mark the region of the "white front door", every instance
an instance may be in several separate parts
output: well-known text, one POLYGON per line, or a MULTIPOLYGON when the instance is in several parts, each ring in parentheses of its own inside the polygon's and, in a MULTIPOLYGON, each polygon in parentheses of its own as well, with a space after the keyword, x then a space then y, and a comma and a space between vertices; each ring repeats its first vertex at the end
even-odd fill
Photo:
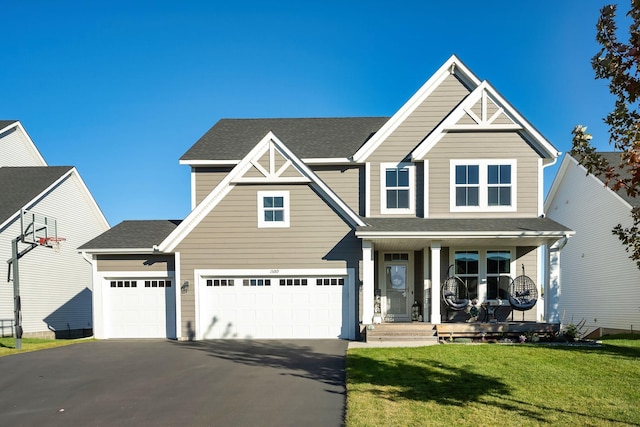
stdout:
POLYGON ((382 287, 383 299, 382 307, 384 320, 387 322, 410 321, 410 308, 412 304, 413 288, 410 281, 409 266, 408 262, 385 262, 382 287))

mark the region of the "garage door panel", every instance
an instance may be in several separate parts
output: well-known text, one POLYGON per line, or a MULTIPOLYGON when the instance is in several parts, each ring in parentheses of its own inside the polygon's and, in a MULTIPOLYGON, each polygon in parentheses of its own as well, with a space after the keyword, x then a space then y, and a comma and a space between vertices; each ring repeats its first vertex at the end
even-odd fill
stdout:
POLYGON ((107 338, 160 338, 175 337, 175 299, 174 288, 169 285, 174 281, 169 278, 158 279, 154 277, 153 281, 156 287, 145 287, 145 279, 119 279, 115 280, 104 278, 103 284, 107 297, 105 306, 106 332, 107 338), (158 287, 158 283, 162 283, 162 287, 158 287))
POLYGON ((333 277, 320 280, 321 285, 317 285, 316 277, 308 277, 304 279, 281 279, 275 276, 268 278, 233 278, 201 277, 199 281, 200 290, 198 306, 200 323, 203 338, 333 338, 346 336, 348 318, 348 286, 342 284, 348 282, 347 277, 339 278, 333 277), (223 280, 234 280, 235 286, 206 286, 206 283, 222 283, 223 280), (215 327, 207 328, 206 323, 213 315, 217 316, 219 321, 215 327), (245 286, 237 284, 262 282, 264 286, 245 286))

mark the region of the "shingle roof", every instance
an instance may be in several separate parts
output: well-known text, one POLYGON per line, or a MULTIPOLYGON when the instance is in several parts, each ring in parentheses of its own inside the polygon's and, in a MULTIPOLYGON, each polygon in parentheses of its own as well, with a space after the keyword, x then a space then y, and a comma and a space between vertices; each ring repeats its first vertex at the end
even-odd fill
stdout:
POLYGON ((16 213, 71 169, 71 166, 57 166, 55 167, 0 167, 0 223, 2 223, 16 213))
POLYGON ((456 219, 444 218, 440 219, 424 218, 362 218, 369 226, 357 227, 357 231, 388 232, 428 232, 441 233, 454 232, 458 233, 463 232, 541 232, 571 232, 568 228, 548 218, 494 218, 456 219))
POLYGON ((17 120, 0 120, 0 129, 3 129, 12 124, 17 122, 17 120))
POLYGON ((184 161, 197 160, 241 160, 270 130, 290 149, 300 158, 349 158, 390 118, 386 117, 361 117, 359 118, 291 118, 269 119, 223 119, 218 122, 195 143, 180 159, 184 161))
MULTIPOLYGON (((621 152, 599 152, 608 162, 612 166, 616 167, 620 164, 621 158, 621 152)), ((634 206, 640 206, 640 197, 630 197, 624 189, 622 189, 617 191, 617 194, 631 205, 634 206)), ((619 170, 619 172, 622 172, 623 177, 629 176, 628 171, 624 170, 625 171, 619 170)), ((604 177, 599 177, 603 182, 604 184, 604 177)))
POLYGON ((124 221, 88 242, 77 248, 80 250, 103 249, 142 249, 146 248, 151 249, 162 242, 181 222, 180 220, 129 220, 124 221))

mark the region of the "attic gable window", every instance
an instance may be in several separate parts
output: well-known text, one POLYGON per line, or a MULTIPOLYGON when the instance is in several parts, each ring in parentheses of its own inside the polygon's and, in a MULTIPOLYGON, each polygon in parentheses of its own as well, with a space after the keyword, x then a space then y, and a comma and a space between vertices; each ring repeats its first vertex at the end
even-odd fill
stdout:
POLYGON ((452 212, 475 212, 484 211, 489 212, 516 211, 516 174, 517 160, 505 159, 488 160, 451 160, 450 173, 451 184, 450 195, 450 208, 452 212))
POLYGON ((289 227, 289 219, 290 215, 289 210, 289 191, 259 191, 257 203, 258 205, 258 228, 284 228, 289 227))
POLYGON ((415 210, 415 166, 410 163, 381 163, 381 187, 380 191, 381 195, 381 213, 386 214, 413 214, 415 210))

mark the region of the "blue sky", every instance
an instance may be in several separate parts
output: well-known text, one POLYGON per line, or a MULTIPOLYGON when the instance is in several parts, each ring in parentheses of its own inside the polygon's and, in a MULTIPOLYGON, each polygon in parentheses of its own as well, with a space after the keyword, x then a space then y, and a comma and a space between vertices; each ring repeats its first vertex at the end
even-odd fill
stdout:
MULTIPOLYGON (((190 210, 189 167, 178 165, 178 158, 220 118, 391 116, 454 52, 481 79, 486 79, 563 153, 571 148, 571 130, 577 123, 588 125, 598 149, 609 150, 608 133, 601 119, 614 107, 605 81, 596 81, 589 60, 598 50, 594 30, 601 6, 610 2, 597 0, 477 1, 332 1, 313 2, 193 1, 32 1, 4 3, 0 38, 4 41, 2 49, 0 119, 19 119, 50 165, 75 165, 112 226, 126 219, 182 219, 190 210)), ((544 176, 548 188, 555 173, 555 167, 544 176)), ((620 16, 628 10, 628 1, 620 5, 620 16)))

